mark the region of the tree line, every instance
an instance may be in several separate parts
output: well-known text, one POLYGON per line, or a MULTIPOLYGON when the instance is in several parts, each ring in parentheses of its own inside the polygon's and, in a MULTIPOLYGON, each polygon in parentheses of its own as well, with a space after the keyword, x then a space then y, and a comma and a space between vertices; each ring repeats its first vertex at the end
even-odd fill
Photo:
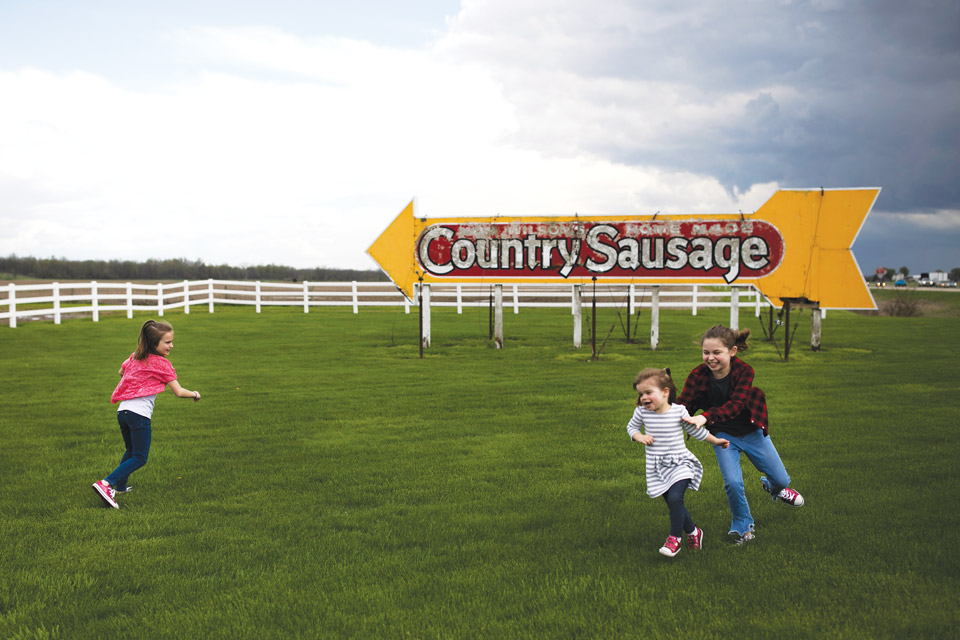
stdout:
POLYGON ((387 281, 387 276, 378 270, 339 269, 320 267, 303 269, 280 265, 233 266, 229 265, 208 265, 199 260, 173 259, 149 259, 143 262, 124 260, 69 260, 62 258, 40 258, 11 255, 0 259, 0 277, 52 280, 199 280, 205 279, 267 281, 387 281))

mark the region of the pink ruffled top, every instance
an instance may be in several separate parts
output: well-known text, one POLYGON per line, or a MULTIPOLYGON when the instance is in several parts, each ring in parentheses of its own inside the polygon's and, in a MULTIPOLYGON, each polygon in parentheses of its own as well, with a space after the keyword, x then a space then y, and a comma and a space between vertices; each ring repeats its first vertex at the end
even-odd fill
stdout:
POLYGON ((123 374, 120 381, 111 397, 111 403, 147 396, 155 395, 163 392, 168 383, 176 379, 177 375, 172 365, 166 358, 150 353, 145 360, 135 360, 132 354, 121 366, 123 374))

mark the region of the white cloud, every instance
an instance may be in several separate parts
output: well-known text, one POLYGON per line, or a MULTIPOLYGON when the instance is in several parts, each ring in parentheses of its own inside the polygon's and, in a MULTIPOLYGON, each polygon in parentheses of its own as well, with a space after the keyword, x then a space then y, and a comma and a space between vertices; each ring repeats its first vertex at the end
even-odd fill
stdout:
MULTIPOLYGON (((174 257, 240 264, 272 262, 300 266, 373 267, 363 251, 410 196, 419 195, 422 216, 668 213, 753 211, 776 189, 774 184, 730 194, 714 178, 610 161, 580 147, 549 143, 548 139, 574 139, 597 116, 595 104, 574 101, 559 105, 555 119, 546 104, 541 148, 518 144, 516 105, 505 98, 500 81, 485 67, 454 59, 443 49, 406 52, 338 38, 301 39, 276 29, 189 29, 173 36, 184 59, 206 69, 149 92, 125 89, 91 73, 0 72, 0 95, 17 97, 0 103, 0 187, 34 195, 27 204, 0 199, 0 254, 132 259, 174 257)), ((634 88, 608 79, 590 87, 560 73, 557 86, 578 94, 597 86, 629 103, 634 88)), ((643 137, 643 122, 624 134, 643 137)))

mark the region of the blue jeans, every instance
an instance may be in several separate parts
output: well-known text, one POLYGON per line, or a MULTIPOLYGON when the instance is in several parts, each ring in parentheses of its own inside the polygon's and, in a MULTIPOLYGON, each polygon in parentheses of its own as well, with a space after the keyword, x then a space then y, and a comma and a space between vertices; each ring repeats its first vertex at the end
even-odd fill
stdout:
POLYGON ((782 489, 789 486, 790 478, 769 436, 765 437, 759 429, 747 435, 739 437, 719 432, 716 436, 731 441, 728 450, 717 446, 713 447, 724 482, 724 486, 732 517, 730 533, 742 534, 754 530, 754 523, 745 494, 742 470, 740 463, 741 452, 745 454, 753 465, 766 476, 775 495, 782 489))
POLYGON ((125 446, 125 451, 117 468, 105 479, 115 490, 126 490, 129 475, 146 464, 148 457, 151 440, 151 419, 130 411, 124 410, 118 412, 117 416, 125 446))

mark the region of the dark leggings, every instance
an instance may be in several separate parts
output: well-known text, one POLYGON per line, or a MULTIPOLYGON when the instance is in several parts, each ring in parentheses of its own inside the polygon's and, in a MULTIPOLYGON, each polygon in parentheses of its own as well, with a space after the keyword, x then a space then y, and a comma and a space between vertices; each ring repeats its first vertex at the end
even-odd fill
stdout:
POLYGON ((695 528, 688 511, 684 505, 683 500, 684 493, 690 482, 689 478, 677 482, 672 485, 663 496, 668 506, 670 513, 671 526, 670 535, 680 538, 682 533, 693 533, 695 528))

